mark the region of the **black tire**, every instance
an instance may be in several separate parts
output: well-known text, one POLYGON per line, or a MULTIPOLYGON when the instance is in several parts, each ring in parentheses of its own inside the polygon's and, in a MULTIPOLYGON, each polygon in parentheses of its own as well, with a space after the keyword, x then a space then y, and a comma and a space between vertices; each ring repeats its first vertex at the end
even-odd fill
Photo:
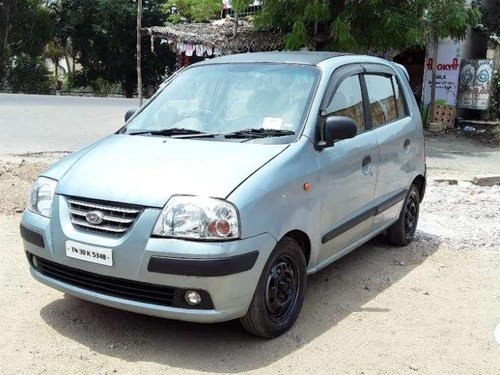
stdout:
POLYGON ((295 322, 300 312, 303 303, 307 281, 306 262, 303 251, 295 240, 285 237, 275 247, 264 268, 255 291, 252 301, 246 315, 240 319, 243 326, 249 333, 265 338, 275 338, 286 332, 295 322))
POLYGON ((397 246, 405 246, 413 241, 418 222, 419 214, 420 195, 416 185, 412 185, 407 195, 402 208, 398 221, 388 228, 386 234, 386 240, 390 243, 397 246))

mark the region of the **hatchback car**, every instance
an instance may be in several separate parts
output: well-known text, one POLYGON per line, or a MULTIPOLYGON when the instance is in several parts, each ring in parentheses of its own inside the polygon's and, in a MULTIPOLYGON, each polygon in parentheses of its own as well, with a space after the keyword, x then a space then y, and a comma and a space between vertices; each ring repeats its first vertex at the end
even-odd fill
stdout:
POLYGON ((424 143, 421 118, 404 68, 380 58, 325 52, 276 52, 233 55, 194 64, 166 82, 147 104, 131 116, 119 131, 57 162, 35 181, 21 221, 21 233, 32 276, 45 284, 73 296, 112 307, 155 316, 195 322, 218 322, 239 318, 249 332, 270 339, 287 331, 297 318, 305 297, 307 276, 327 266, 383 231, 394 245, 406 245, 413 239, 426 183, 424 143))

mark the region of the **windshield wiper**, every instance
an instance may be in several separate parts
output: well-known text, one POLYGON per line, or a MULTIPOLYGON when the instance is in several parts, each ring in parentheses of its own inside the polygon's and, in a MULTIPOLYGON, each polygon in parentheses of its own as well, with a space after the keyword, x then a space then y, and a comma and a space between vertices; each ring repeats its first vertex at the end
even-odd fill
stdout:
POLYGON ((274 137, 294 135, 295 132, 288 130, 276 129, 254 128, 242 130, 226 134, 225 135, 226 138, 259 138, 274 137))
POLYGON ((211 134, 196 130, 192 129, 182 128, 165 128, 167 129, 153 130, 147 130, 129 133, 129 135, 140 135, 144 134, 159 135, 167 136, 184 135, 205 135, 210 136, 211 134))

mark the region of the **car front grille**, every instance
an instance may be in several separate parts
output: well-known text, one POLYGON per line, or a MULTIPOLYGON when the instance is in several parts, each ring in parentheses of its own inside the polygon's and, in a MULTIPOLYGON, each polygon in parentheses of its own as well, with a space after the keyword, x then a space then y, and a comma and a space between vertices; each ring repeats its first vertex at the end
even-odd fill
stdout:
POLYGON ((128 205, 117 203, 99 201, 73 197, 67 198, 72 225, 81 230, 96 232, 116 236, 122 236, 133 224, 142 211, 142 207, 128 205), (98 212, 102 216, 102 221, 98 224, 90 222, 87 218, 87 215, 92 212, 98 212))
POLYGON ((95 274, 58 264, 36 256, 31 256, 31 263, 36 270, 49 277, 80 288, 94 291, 100 293, 141 302, 170 306, 172 306, 176 292, 176 288, 154 284, 145 283, 95 274))
POLYGON ((187 290, 180 288, 136 281, 97 274, 59 264, 37 256, 30 253, 26 253, 28 260, 33 268, 43 275, 55 280, 83 289, 106 295, 144 303, 190 309, 202 309, 206 310, 214 308, 210 294, 206 291, 202 290, 194 289, 203 298, 199 305, 193 306, 188 304, 184 297, 187 290))

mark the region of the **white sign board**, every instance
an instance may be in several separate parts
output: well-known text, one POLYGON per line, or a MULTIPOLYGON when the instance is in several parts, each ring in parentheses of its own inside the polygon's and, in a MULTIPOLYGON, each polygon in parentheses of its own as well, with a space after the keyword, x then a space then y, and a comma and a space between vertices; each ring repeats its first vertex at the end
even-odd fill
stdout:
MULTIPOLYGON (((436 103, 456 106, 458 87, 459 72, 461 53, 461 44, 457 43, 450 39, 444 39, 439 42, 437 64, 436 93, 436 103)), ((427 45, 424 72, 423 104, 426 107, 430 104, 431 94, 432 70, 433 62, 433 47, 431 43, 427 45)))

